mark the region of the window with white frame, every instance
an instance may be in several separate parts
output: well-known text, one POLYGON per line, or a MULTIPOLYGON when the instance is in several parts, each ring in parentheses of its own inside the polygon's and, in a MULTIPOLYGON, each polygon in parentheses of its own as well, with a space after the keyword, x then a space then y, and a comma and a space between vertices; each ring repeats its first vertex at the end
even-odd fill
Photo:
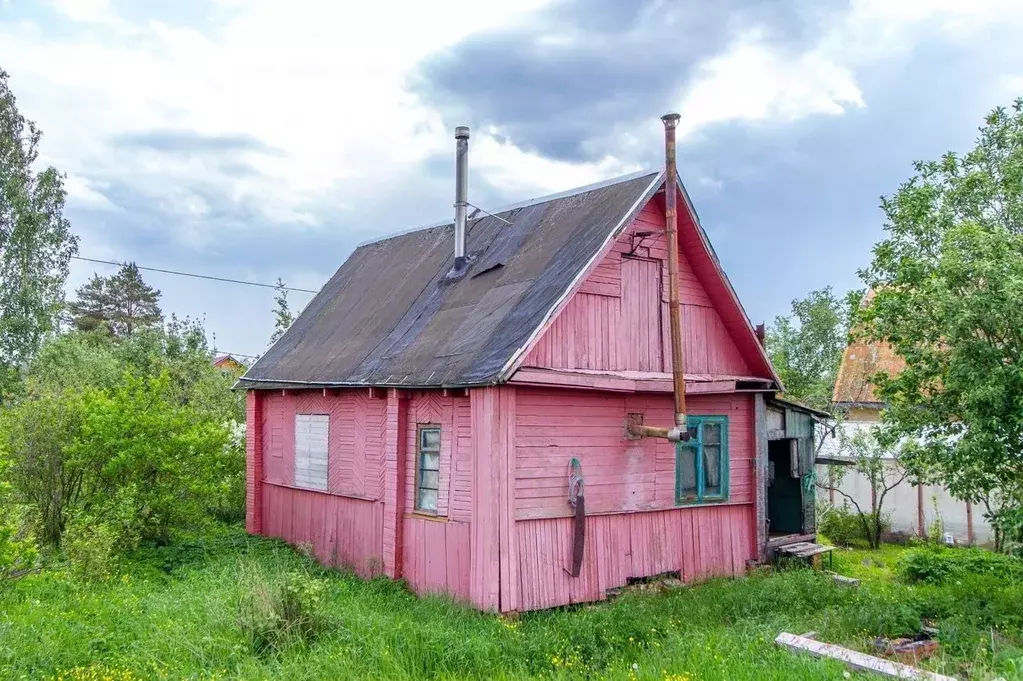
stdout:
POLYGON ((328 456, 329 414, 295 414, 295 459, 294 486, 318 490, 326 490, 328 486, 328 456))
POLYGON ((434 514, 438 513, 439 476, 441 440, 441 430, 439 425, 429 424, 420 424, 417 429, 417 452, 415 510, 419 512, 434 514))

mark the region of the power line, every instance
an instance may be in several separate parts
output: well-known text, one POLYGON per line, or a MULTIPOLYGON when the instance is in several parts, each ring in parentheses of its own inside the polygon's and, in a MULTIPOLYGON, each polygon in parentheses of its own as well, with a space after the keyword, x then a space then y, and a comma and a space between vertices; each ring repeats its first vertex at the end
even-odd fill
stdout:
POLYGON ((227 355, 252 359, 260 357, 260 355, 249 354, 243 353, 231 352, 219 349, 215 349, 216 354, 221 355, 227 356, 227 355))
MULTIPOLYGON (((137 269, 180 276, 245 285, 275 289, 279 287, 270 284, 233 279, 158 268, 136 265, 137 269)), ((80 256, 72 256, 73 259, 89 262, 103 264, 118 266, 125 266, 127 263, 97 259, 80 256)), ((314 290, 284 286, 283 290, 314 294, 318 292, 314 290)))

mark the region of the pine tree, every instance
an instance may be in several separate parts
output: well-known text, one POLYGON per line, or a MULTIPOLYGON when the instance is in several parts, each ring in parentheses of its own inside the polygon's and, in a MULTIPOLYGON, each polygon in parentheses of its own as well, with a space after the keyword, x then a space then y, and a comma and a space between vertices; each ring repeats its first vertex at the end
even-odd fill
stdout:
POLYGON ((270 338, 269 345, 273 345, 284 333, 292 323, 294 319, 287 300, 288 294, 285 283, 278 277, 275 288, 276 292, 274 313, 275 317, 275 328, 273 333, 270 338))
POLYGON ((76 291, 77 300, 67 303, 72 325, 79 330, 86 331, 104 330, 110 332, 108 321, 111 305, 106 289, 106 280, 95 273, 90 280, 76 291))
POLYGON ((116 274, 106 278, 96 275, 76 291, 77 300, 69 305, 73 325, 80 330, 104 329, 111 335, 118 338, 130 337, 137 330, 162 324, 163 317, 158 303, 161 293, 147 284, 143 280, 135 263, 125 263, 116 274))
POLYGON ((135 263, 131 262, 124 265, 108 282, 107 292, 111 300, 112 317, 110 321, 114 334, 119 337, 130 337, 135 330, 152 327, 162 323, 163 316, 158 303, 161 293, 144 282, 135 263))

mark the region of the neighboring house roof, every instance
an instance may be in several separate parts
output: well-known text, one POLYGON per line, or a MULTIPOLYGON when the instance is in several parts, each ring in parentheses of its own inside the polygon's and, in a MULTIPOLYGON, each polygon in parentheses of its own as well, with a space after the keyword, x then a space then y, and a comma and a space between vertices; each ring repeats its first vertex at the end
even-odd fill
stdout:
MULTIPOLYGON (((884 372, 890 375, 896 375, 901 372, 905 365, 903 358, 897 355, 890 344, 857 340, 851 343, 845 348, 837 376, 832 399, 837 406, 848 407, 867 407, 882 408, 884 404, 875 393, 875 387, 869 380, 877 372, 884 372)), ((868 306, 876 293, 871 289, 864 297, 860 307, 868 306)))
MULTIPOLYGON (((663 172, 644 172, 522 203, 469 221, 466 252, 473 258, 468 275, 452 282, 445 279, 453 263, 453 224, 448 222, 369 242, 358 247, 282 336, 241 378, 240 387, 263 388, 362 385, 417 387, 488 385, 506 381, 525 353, 626 226, 663 185, 663 172)), ((680 183, 680 189, 707 255, 718 272, 722 293, 739 309, 734 315, 748 331, 740 342, 755 355, 752 370, 781 386, 723 272, 680 183)))
POLYGON ((226 366, 235 365, 238 367, 245 368, 246 364, 237 359, 233 356, 229 354, 224 354, 222 355, 218 355, 212 362, 214 367, 219 368, 226 366))

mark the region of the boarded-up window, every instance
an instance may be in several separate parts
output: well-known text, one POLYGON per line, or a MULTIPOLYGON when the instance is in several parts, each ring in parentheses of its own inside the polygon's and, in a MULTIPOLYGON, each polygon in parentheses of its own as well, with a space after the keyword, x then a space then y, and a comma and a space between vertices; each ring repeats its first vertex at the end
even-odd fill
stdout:
POLYGON ((436 514, 438 506, 441 435, 441 427, 430 424, 426 424, 418 426, 417 459, 417 471, 415 505, 415 511, 436 514))
POLYGON ((689 441, 677 444, 676 489, 676 503, 687 503, 723 500, 728 497, 727 417, 721 416, 703 416, 688 418, 689 441))
POLYGON ((297 414, 295 424, 295 466, 294 485, 298 487, 320 490, 326 490, 328 486, 328 451, 329 415, 321 414, 297 414))

